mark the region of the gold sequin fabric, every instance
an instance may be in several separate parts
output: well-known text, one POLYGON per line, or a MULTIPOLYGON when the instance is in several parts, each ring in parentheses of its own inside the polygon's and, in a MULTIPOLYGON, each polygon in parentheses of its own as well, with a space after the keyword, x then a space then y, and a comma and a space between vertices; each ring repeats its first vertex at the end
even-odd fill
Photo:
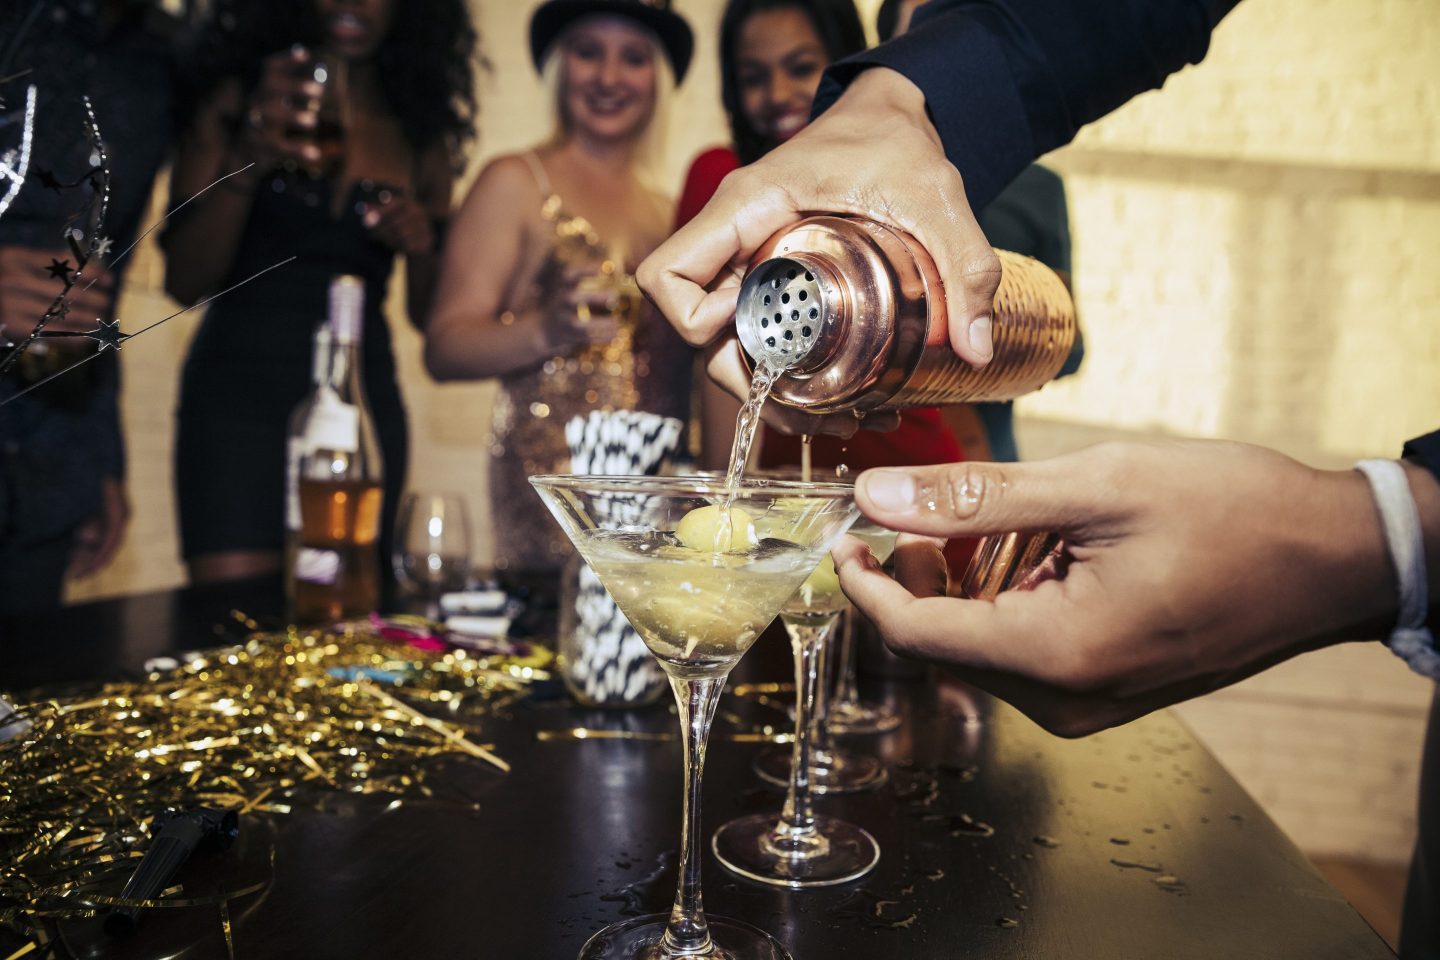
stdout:
MULTIPOLYGON (((569 472, 571 465, 563 428, 570 418, 596 410, 639 410, 687 420, 693 351, 635 290, 619 297, 632 308, 619 310, 619 332, 611 342, 584 346, 546 360, 540 366, 504 377, 494 407, 490 451, 490 493, 497 569, 529 572, 559 572, 573 548, 527 482, 531 475, 569 472)), ((586 219, 564 214, 558 196, 550 195, 541 213, 553 227, 553 246, 537 276, 541 280, 558 275, 566 263, 590 263, 605 260, 607 247, 586 219)), ((614 282, 633 288, 633 280, 622 275, 614 282)))

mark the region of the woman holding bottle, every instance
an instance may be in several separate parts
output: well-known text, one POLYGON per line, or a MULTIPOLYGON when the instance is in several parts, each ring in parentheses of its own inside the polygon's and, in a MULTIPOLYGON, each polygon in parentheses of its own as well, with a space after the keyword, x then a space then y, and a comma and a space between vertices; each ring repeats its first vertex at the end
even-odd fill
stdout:
POLYGON ((437 380, 499 378, 491 442, 490 487, 497 568, 510 574, 555 572, 569 553, 563 535, 536 501, 527 477, 569 469, 564 426, 573 414, 596 409, 628 409, 687 419, 693 352, 639 294, 629 271, 669 234, 673 207, 647 183, 647 163, 660 144, 665 95, 684 74, 694 45, 689 28, 666 4, 628 0, 550 0, 538 8, 530 23, 531 57, 552 92, 555 132, 549 139, 524 152, 499 157, 485 166, 458 212, 445 251, 434 310, 427 326, 426 365, 437 380))
MULTIPOLYGON (((711 149, 697 157, 689 171, 677 213, 676 229, 695 216, 711 198, 726 174, 759 158, 806 127, 822 74, 829 63, 865 49, 864 31, 852 0, 729 0, 721 20, 721 91, 731 128, 731 146, 711 149)), ((952 462, 964 459, 963 451, 934 408, 904 411, 898 430, 886 433, 863 429, 847 440, 821 435, 813 441, 812 464, 833 469, 841 464, 856 468, 952 462)), ((707 380, 705 385, 703 436, 705 465, 718 469, 727 465, 738 402, 707 380)), ((800 438, 784 435, 766 425, 761 443, 761 467, 793 467, 801 462, 800 438)))
POLYGON ((355 275, 365 283, 362 351, 365 388, 383 453, 385 492, 380 532, 383 558, 406 468, 407 429, 383 307, 394 257, 405 256, 408 317, 422 323, 433 292, 441 227, 449 211, 452 177, 473 127, 471 66, 476 37, 463 0, 427 0, 402 6, 393 0, 233 0, 217 4, 201 37, 196 100, 174 164, 171 195, 176 206, 223 178, 173 216, 163 238, 167 291, 189 305, 228 290, 209 309, 192 342, 182 379, 175 458, 182 546, 192 583, 234 579, 277 572, 282 564, 288 417, 308 389, 313 333, 326 314, 327 291, 334 276, 355 275), (287 258, 291 261, 230 291, 233 286, 287 258))

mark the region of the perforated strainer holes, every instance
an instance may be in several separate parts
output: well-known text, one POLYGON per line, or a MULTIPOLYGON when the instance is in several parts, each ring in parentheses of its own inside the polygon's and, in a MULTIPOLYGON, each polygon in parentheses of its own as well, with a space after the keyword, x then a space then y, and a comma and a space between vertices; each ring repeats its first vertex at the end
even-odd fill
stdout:
POLYGON ((759 265, 746 281, 737 313, 737 322, 744 342, 753 355, 781 368, 791 366, 807 353, 818 330, 823 304, 822 291, 815 275, 794 261, 778 257, 759 265))

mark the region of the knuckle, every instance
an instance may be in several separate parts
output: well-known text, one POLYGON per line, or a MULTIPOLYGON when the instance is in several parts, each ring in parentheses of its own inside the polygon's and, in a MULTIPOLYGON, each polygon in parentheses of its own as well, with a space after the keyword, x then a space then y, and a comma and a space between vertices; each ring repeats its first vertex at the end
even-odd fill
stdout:
POLYGON ((937 492, 942 496, 936 507, 947 515, 964 519, 971 518, 997 501, 1007 485, 1003 468, 991 463, 966 462, 948 467, 942 472, 937 492))
POLYGON ((1003 270, 1000 260, 993 250, 987 247, 984 250, 965 256, 961 263, 960 275, 964 284, 973 292, 985 296, 993 296, 999 285, 1003 270))
POLYGON ((653 258, 646 258, 639 266, 635 274, 636 282, 645 292, 651 292, 658 288, 660 284, 662 269, 653 258))
POLYGON ((882 639, 886 646, 895 654, 910 659, 919 659, 924 656, 925 646, 915 631, 898 628, 890 624, 877 624, 880 630, 882 639))
POLYGON ((1134 455, 1135 447, 1118 441, 1105 441, 1093 447, 1089 451, 1095 462, 1094 479, 1105 489, 1114 490, 1125 489, 1135 482, 1138 467, 1134 455))

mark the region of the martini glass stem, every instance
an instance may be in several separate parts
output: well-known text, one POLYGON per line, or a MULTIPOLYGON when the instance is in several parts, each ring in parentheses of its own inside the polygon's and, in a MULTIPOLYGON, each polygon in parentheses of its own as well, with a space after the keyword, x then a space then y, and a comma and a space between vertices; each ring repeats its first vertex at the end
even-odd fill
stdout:
POLYGON ((699 679, 680 678, 672 675, 670 681, 675 694, 682 731, 685 785, 682 812, 683 827, 679 860, 679 876, 675 901, 661 944, 663 958, 709 957, 714 950, 703 908, 701 885, 701 821, 700 812, 702 775, 710 728, 725 680, 725 676, 699 679))
POLYGON ((816 834, 810 779, 812 747, 818 734, 816 703, 825 685, 821 669, 825 642, 835 623, 834 616, 818 622, 786 617, 785 626, 790 636, 795 659, 797 700, 795 734, 792 752, 791 776, 780 820, 775 832, 776 839, 791 848, 816 834))
POLYGON ((839 661, 837 672, 837 681, 833 697, 834 702, 841 704, 854 704, 858 702, 856 642, 856 626, 854 614, 848 610, 842 614, 843 624, 840 633, 839 661))
MULTIPOLYGON (((830 700, 830 685, 827 681, 818 684, 815 692, 811 722, 811 735, 810 754, 813 762, 829 763, 831 759, 832 740, 828 727, 830 700)), ((826 629, 825 634, 817 645, 815 656, 815 667, 818 677, 828 679, 829 669, 829 643, 825 641, 836 621, 832 619, 826 629)))

